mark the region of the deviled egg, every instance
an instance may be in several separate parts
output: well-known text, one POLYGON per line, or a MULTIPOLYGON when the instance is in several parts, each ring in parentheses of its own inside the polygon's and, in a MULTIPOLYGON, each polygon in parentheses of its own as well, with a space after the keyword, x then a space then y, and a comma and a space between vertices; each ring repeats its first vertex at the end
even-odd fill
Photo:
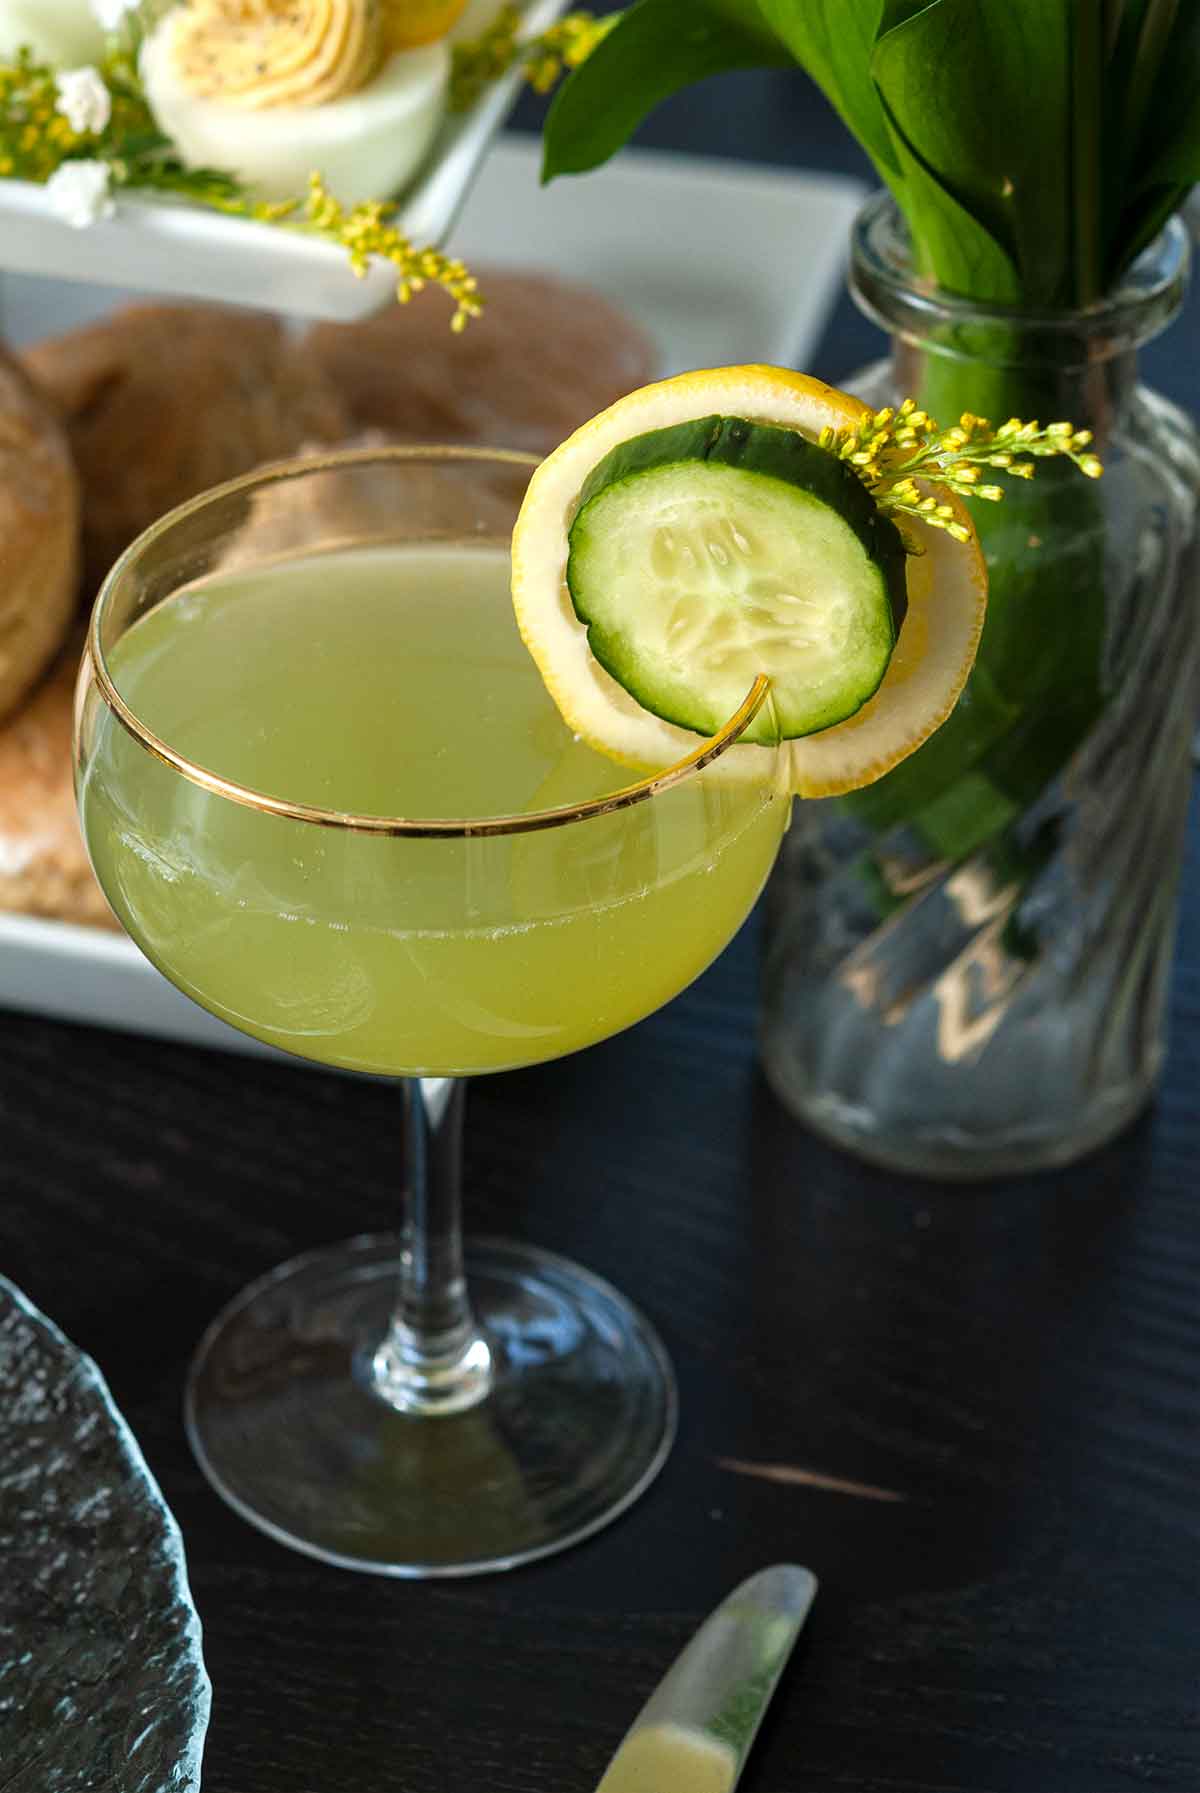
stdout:
POLYGON ((312 171, 319 169, 333 192, 346 203, 392 196, 409 180, 427 151, 443 114, 450 67, 449 49, 442 39, 395 52, 390 19, 404 10, 403 0, 262 0, 250 11, 238 0, 192 0, 169 10, 143 46, 141 71, 147 97, 159 123, 189 165, 228 168, 264 199, 302 194, 312 171))
POLYGON ((70 67, 97 62, 104 51, 105 34, 88 0, 0 0, 0 60, 10 60, 22 46, 28 46, 37 57, 57 67, 70 67))

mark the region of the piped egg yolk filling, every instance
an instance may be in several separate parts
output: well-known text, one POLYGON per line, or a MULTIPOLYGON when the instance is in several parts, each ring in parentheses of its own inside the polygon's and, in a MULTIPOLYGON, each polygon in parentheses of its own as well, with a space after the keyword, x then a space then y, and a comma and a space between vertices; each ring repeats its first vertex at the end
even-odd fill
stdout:
POLYGON ((174 52, 179 76, 192 95, 251 110, 288 106, 315 107, 344 98, 366 86, 378 73, 391 48, 382 0, 189 0, 175 19, 174 52))

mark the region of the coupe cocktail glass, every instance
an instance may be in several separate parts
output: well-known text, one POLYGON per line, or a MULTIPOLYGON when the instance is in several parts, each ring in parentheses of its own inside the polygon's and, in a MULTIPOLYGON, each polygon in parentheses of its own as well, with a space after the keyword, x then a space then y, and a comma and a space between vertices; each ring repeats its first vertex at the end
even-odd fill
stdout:
POLYGON ((197 1003, 258 1039, 328 1065, 405 1080, 407 1187, 403 1231, 312 1253, 273 1271, 232 1302, 203 1339, 188 1382, 187 1425, 204 1472, 233 1507, 276 1538, 326 1560, 396 1576, 500 1569, 567 1545, 613 1518, 647 1486, 667 1455, 676 1422, 673 1374, 653 1329, 613 1288, 573 1264, 521 1244, 485 1242, 463 1253, 458 1202, 463 1077, 559 1056, 623 1028, 674 995, 727 943, 762 887, 788 813, 776 749, 728 750, 767 697, 761 679, 722 731, 676 767, 637 781, 577 741, 561 722, 517 633, 508 593, 508 543, 533 460, 469 450, 367 449, 269 469, 187 504, 147 532, 113 569, 96 605, 78 691, 77 782, 82 823, 97 875, 119 919, 152 962, 197 1003))

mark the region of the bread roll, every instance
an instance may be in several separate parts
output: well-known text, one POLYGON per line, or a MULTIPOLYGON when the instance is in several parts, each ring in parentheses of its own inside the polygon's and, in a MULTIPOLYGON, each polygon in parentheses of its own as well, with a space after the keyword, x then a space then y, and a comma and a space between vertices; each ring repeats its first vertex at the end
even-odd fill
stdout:
POLYGON ((79 488, 62 429, 12 356, 0 347, 0 719, 10 714, 35 684, 65 640, 75 607, 78 571, 79 488))
MULTIPOLYGON (((142 530, 175 504, 260 464, 342 440, 471 443, 544 452, 601 408, 654 375, 654 350, 636 326, 600 297, 549 276, 494 272, 482 276, 487 312, 455 336, 436 296, 349 326, 315 326, 298 346, 272 317, 209 306, 138 305, 23 351, 24 364, 58 409, 66 434, 16 365, 0 354, 0 710, 14 708, 63 644, 76 602, 79 490, 70 465, 72 453, 82 479, 85 588, 89 600, 115 558, 142 530)), ((72 783, 72 693, 81 642, 74 638, 51 673, 0 730, 0 910, 116 926, 90 870, 77 822, 72 783)), ((505 484, 525 475, 489 467, 434 474, 417 469, 400 485, 386 472, 326 476, 299 489, 285 486, 261 493, 242 537, 229 545, 228 567, 371 534, 373 518, 388 537, 404 529, 407 496, 416 533, 426 532, 441 500, 463 509, 455 478, 469 486, 481 529, 507 527, 515 499, 505 484)))
POLYGON ((116 923, 90 869, 79 826, 73 790, 72 739, 74 682, 82 643, 75 635, 58 663, 17 714, 0 729, 0 911, 115 927, 116 923))
POLYGON ((349 432, 347 412, 325 373, 300 351, 279 320, 262 314, 201 305, 138 305, 126 307, 95 323, 24 349, 25 365, 59 408, 83 485, 85 594, 90 598, 114 560, 143 529, 177 504, 264 462, 292 455, 305 445, 334 443, 349 432))
POLYGON ((394 440, 427 443, 468 443, 545 453, 606 405, 655 377, 655 347, 631 320, 598 294, 548 275, 478 269, 485 310, 458 335, 449 330, 447 307, 432 293, 403 306, 394 304, 362 323, 315 325, 303 340, 310 357, 336 384, 357 428, 381 430, 394 440))

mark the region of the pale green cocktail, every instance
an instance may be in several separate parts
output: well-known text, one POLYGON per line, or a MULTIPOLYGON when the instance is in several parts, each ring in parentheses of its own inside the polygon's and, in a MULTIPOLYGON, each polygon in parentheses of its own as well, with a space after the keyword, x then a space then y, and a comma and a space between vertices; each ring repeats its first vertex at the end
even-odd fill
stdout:
MULTIPOLYGON (((575 1050, 636 1021, 686 985, 728 941, 755 898, 775 853, 787 806, 755 785, 723 778, 719 766, 650 801, 572 826, 494 839, 403 840, 313 827, 239 806, 186 782, 105 716, 81 785, 82 818, 97 871, 118 916, 149 957, 195 1001, 259 1039, 332 1065, 388 1075, 465 1074, 523 1065, 575 1050)), ((335 811, 418 818, 491 816, 579 803, 627 783, 630 775, 570 735, 519 638, 507 597, 508 557, 498 547, 420 545, 348 549, 213 578, 156 606, 119 639, 108 658, 114 684, 148 727, 197 764, 258 791, 335 811)))

